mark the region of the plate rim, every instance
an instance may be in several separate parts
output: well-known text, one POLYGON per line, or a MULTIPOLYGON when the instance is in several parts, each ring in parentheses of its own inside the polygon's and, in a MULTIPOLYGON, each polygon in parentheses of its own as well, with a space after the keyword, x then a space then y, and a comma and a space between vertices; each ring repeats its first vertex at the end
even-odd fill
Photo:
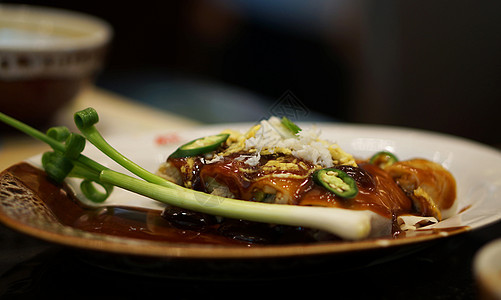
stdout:
MULTIPOLYGON (((478 227, 462 226, 454 230, 440 233, 393 239, 387 238, 380 238, 350 242, 329 242, 314 244, 262 245, 249 247, 243 246, 211 245, 183 243, 178 243, 143 241, 136 239, 117 236, 114 240, 98 239, 63 234, 32 226, 21 221, 11 218, 0 206, 0 222, 13 229, 36 238, 50 242, 75 248, 120 254, 147 256, 162 258, 218 259, 245 259, 291 257, 315 255, 333 255, 351 252, 383 249, 420 243, 440 239, 477 229, 495 223, 491 222, 478 227)), ((493 147, 465 138, 444 133, 412 128, 384 125, 356 124, 329 122, 308 122, 308 124, 316 124, 320 126, 351 128, 359 130, 368 129, 372 132, 382 130, 400 133, 406 133, 411 132, 426 136, 443 137, 456 142, 460 142, 468 146, 473 146, 484 151, 489 151, 496 155, 501 155, 501 151, 493 147)), ((135 135, 154 134, 160 132, 182 132, 207 130, 231 126, 242 127, 253 123, 232 123, 212 124, 181 129, 152 130, 139 133, 135 135)), ((104 235, 88 232, 92 235, 104 235)))
POLYGON ((92 233, 85 237, 60 233, 35 227, 12 218, 0 208, 0 222, 12 229, 37 239, 56 244, 84 250, 88 250, 118 254, 162 258, 216 259, 242 259, 298 257, 320 255, 333 255, 352 252, 369 251, 423 243, 429 241, 434 241, 473 230, 468 226, 459 227, 454 230, 440 233, 394 239, 388 238, 380 238, 358 241, 329 242, 313 244, 263 245, 256 245, 249 247, 245 245, 220 245, 177 243, 172 243, 164 241, 155 241, 143 240, 125 237, 113 236, 109 239, 101 239, 96 237, 107 236, 106 234, 92 233), (88 238, 92 235, 96 238, 88 238))

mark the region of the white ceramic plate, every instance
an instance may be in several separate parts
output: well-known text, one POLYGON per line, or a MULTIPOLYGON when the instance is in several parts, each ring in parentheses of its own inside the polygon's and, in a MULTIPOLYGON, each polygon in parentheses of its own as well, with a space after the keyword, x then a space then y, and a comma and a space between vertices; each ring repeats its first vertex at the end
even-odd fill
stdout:
MULTIPOLYGON (((379 126, 345 125, 326 123, 314 124, 300 124, 305 128, 309 126, 316 126, 322 130, 322 138, 339 144, 341 148, 359 158, 368 158, 377 151, 386 150, 396 154, 402 160, 414 158, 425 158, 441 164, 452 172, 457 181, 459 214, 432 226, 438 228, 464 226, 468 226, 474 229, 501 219, 501 159, 501 152, 483 145, 467 140, 451 136, 410 129, 379 126)), ((216 133, 229 128, 244 132, 254 124, 223 124, 182 131, 172 131, 168 130, 123 136, 107 137, 108 141, 117 149, 137 163, 151 172, 155 172, 159 165, 180 145, 197 138, 216 133)), ((131 206, 139 206, 162 209, 163 205, 149 199, 124 191, 117 191, 107 201, 111 203, 126 203, 131 206)), ((126 171, 90 145, 84 153, 114 169, 126 171)))
MULTIPOLYGON (((445 236, 479 228, 501 219, 501 153, 495 149, 467 140, 451 136, 409 129, 375 126, 351 125, 321 123, 317 125, 322 131, 322 138, 336 142, 346 151, 360 158, 369 157, 377 151, 386 150, 393 152, 402 160, 418 157, 424 158, 440 163, 452 172, 458 182, 458 215, 433 225, 437 228, 461 228, 460 230, 442 231, 438 234, 392 239, 382 239, 344 243, 326 243, 320 244, 250 247, 216 247, 208 245, 173 244, 167 243, 130 241, 130 239, 118 237, 111 239, 98 238, 95 234, 84 235, 65 230, 50 233, 51 229, 33 229, 34 225, 25 222, 21 224, 4 213, 7 207, 0 207, 1 221, 24 232, 55 242, 81 248, 104 252, 161 257, 202 258, 226 258, 293 257, 318 254, 327 255, 344 254, 351 252, 389 248, 393 246, 410 245, 441 238, 445 236)), ((180 145, 196 138, 216 133, 228 128, 245 131, 253 124, 224 124, 181 131, 172 131, 168 130, 123 136, 104 137, 125 155, 152 172, 180 145)), ((108 201, 127 199, 128 204, 152 207, 159 206, 154 201, 117 189, 108 201)), ((88 144, 84 153, 94 159, 114 169, 124 170, 88 144)), ((299 124, 304 128, 310 124, 299 124)))

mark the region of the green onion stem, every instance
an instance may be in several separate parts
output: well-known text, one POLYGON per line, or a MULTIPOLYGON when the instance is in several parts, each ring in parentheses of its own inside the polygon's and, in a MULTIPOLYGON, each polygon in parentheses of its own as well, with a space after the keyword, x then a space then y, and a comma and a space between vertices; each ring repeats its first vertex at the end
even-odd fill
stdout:
POLYGON ((46 134, 50 137, 60 142, 62 142, 66 140, 70 135, 71 133, 67 127, 65 126, 59 126, 55 127, 52 127, 47 130, 46 134))
POLYGON ((274 204, 253 202, 226 198, 186 189, 172 189, 135 178, 110 170, 103 170, 100 175, 101 182, 108 183, 142 195, 164 203, 200 212, 226 217, 266 223, 308 227, 325 230, 346 239, 357 240, 368 237, 371 231, 371 219, 372 213, 367 211, 359 211, 335 208, 274 204))
POLYGON ((48 175, 54 180, 59 183, 62 183, 64 180, 72 170, 74 166, 73 162, 65 156, 60 152, 45 152, 42 156, 41 161, 43 167, 48 175))
POLYGON ((94 125, 99 119, 96 111, 92 108, 89 108, 75 113, 75 123, 80 131, 86 138, 89 141, 97 148, 113 160, 137 176, 149 182, 175 189, 181 188, 179 186, 169 181, 146 170, 129 159, 114 148, 104 139, 94 125))
MULTIPOLYGON (((33 137, 47 144, 56 151, 65 152, 66 146, 62 143, 38 130, 26 124, 11 117, 0 112, 0 120, 24 133, 33 137)), ((81 154, 74 160, 98 172, 99 172, 107 168, 106 167, 87 157, 81 154)))
POLYGON ((67 176, 74 177, 83 178, 84 180, 81 185, 84 193, 90 200, 97 202, 103 202, 112 190, 112 186, 104 185, 99 182, 99 173, 107 168, 93 160, 81 154, 81 152, 84 148, 85 144, 85 139, 80 135, 74 133, 70 133, 66 127, 54 127, 48 130, 46 134, 26 124, 0 112, 0 120, 26 134, 42 141, 49 145, 55 152, 46 152, 42 157, 42 164, 45 170, 50 177, 57 182, 62 182, 67 176), (93 182, 103 186, 105 193, 101 192, 91 186, 93 182))
POLYGON ((71 133, 66 140, 65 145, 65 156, 71 159, 77 159, 78 157, 84 149, 86 142, 85 138, 82 136, 76 133, 71 133))
POLYGON ((64 152, 65 148, 64 144, 63 144, 34 128, 9 116, 4 114, 0 112, 0 120, 9 125, 31 136, 44 142, 48 145, 55 150, 59 151, 64 152))

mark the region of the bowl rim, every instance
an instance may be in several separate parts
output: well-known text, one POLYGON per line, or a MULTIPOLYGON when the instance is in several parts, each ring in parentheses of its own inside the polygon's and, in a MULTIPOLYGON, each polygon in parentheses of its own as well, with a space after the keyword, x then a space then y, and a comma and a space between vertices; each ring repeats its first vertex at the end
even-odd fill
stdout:
POLYGON ((478 250, 473 259, 473 272, 476 280, 481 289, 485 289, 484 292, 493 294, 497 297, 501 297, 501 289, 499 286, 499 276, 501 268, 501 259, 499 258, 501 255, 501 238, 497 238, 487 243, 478 250))
POLYGON ((60 8, 33 5, 19 4, 4 4, 0 3, 0 22, 22 26, 30 26, 38 31, 47 34, 52 32, 42 32, 46 29, 50 30, 56 27, 72 31, 78 33, 78 36, 60 39, 55 42, 46 43, 38 43, 4 44, 0 43, 0 50, 4 51, 19 52, 27 52, 70 51, 97 48, 106 45, 111 39, 113 35, 113 30, 111 25, 104 20, 98 17, 84 13, 60 8))

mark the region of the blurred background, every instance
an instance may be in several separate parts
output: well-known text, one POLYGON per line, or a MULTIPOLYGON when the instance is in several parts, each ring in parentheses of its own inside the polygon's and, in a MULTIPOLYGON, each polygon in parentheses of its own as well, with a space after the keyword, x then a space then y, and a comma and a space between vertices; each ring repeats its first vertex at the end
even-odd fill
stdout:
POLYGON ((407 126, 454 134, 494 145, 501 144, 501 127, 498 117, 501 106, 501 42, 500 1, 436 0, 432 1, 362 0, 275 0, 227 0, 121 1, 116 3, 76 0, 2 1, 68 9, 93 15, 108 21, 114 29, 114 38, 104 67, 99 74, 96 85, 155 107, 209 123, 233 121, 255 121, 265 116, 273 105, 289 96, 306 108, 307 113, 300 117, 305 120, 350 122, 407 126))

